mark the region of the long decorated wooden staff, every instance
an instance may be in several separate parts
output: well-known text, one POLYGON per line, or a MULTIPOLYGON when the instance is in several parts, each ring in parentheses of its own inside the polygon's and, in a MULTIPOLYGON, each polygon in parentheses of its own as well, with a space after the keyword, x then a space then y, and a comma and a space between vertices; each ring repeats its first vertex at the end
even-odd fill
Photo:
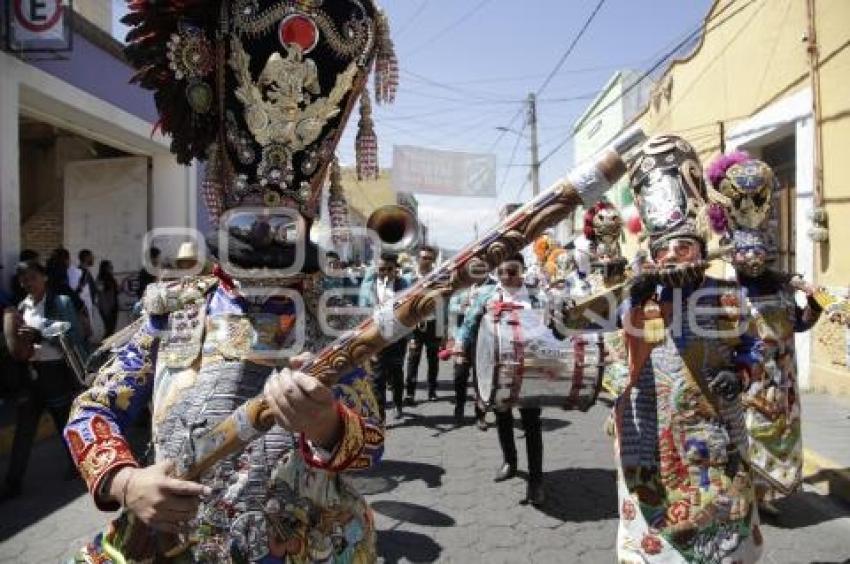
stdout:
MULTIPOLYGON (((457 291, 483 280, 489 272, 533 241, 547 229, 569 217, 578 206, 591 206, 627 172, 624 154, 646 139, 641 129, 631 129, 624 133, 592 160, 578 167, 537 197, 524 205, 479 239, 471 244, 391 302, 378 307, 371 317, 321 351, 300 370, 332 387, 342 375, 363 364, 375 354, 412 331, 420 321, 426 320, 437 306, 457 291)), ((262 394, 246 402, 208 431, 191 435, 176 463, 176 476, 182 479, 196 480, 220 460, 240 452, 274 425, 274 418, 262 394)), ((147 555, 152 548, 167 558, 175 558, 188 547, 173 535, 162 535, 154 545, 141 523, 129 516, 130 524, 125 539, 125 554, 132 557, 147 555)))
MULTIPOLYGON (((623 134, 591 161, 578 167, 539 196, 524 205, 479 239, 466 247, 456 255, 391 302, 377 308, 371 317, 324 349, 300 370, 319 379, 330 387, 343 375, 366 362, 370 357, 413 330, 419 322, 428 318, 438 304, 447 299, 456 291, 483 280, 490 271, 529 244, 546 229, 569 217, 579 205, 593 205, 627 170, 623 155, 646 139, 641 129, 631 129, 623 134)), ((240 451, 272 427, 275 422, 264 398, 259 396, 250 400, 207 432, 193 438, 191 455, 177 461, 179 478, 195 480, 218 461, 240 451)))

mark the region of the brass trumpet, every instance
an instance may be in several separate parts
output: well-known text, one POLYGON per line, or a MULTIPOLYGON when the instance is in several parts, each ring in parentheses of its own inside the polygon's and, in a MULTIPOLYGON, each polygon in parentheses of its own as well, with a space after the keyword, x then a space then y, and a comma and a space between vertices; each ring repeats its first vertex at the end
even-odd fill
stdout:
POLYGON ((366 225, 367 229, 376 233, 381 243, 381 251, 386 252, 397 253, 411 250, 417 246, 421 238, 421 230, 418 220, 415 215, 409 208, 399 205, 385 205, 375 210, 369 217, 366 225))

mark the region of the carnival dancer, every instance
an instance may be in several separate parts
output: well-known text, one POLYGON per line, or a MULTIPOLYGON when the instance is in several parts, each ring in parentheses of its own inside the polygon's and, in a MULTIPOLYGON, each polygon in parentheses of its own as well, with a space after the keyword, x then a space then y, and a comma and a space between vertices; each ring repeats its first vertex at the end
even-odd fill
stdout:
MULTIPOLYGON (((460 334, 461 343, 458 349, 460 358, 465 359, 464 352, 472 349, 472 344, 485 313, 503 308, 537 309, 541 311, 540 323, 544 323, 546 303, 545 296, 524 285, 524 259, 521 254, 517 254, 497 268, 498 284, 480 292, 466 315, 460 334)), ((519 409, 525 434, 527 452, 529 481, 526 496, 523 502, 541 506, 545 500, 543 477, 543 448, 541 414, 541 407, 520 407, 519 409)), ((497 483, 515 477, 517 473, 517 452, 515 443, 513 426, 514 420, 512 408, 495 410, 499 442, 504 459, 494 479, 497 483)))
POLYGON ((727 231, 733 247, 732 261, 738 283, 746 290, 747 306, 751 309, 755 330, 762 344, 760 361, 749 374, 742 398, 746 411, 746 423, 749 436, 749 458, 754 470, 756 493, 761 513, 776 516, 779 510, 771 501, 780 494, 787 495, 799 489, 802 482, 802 463, 801 406, 796 372, 795 333, 810 330, 818 320, 822 310, 814 296, 818 289, 802 280, 799 275, 790 275, 770 269, 772 251, 769 241, 768 223, 773 195, 777 185, 772 169, 765 163, 752 159, 743 151, 719 157, 707 170, 713 188, 712 197, 721 207, 715 215, 727 231), (797 291, 802 291, 807 297, 807 306, 801 309, 794 298, 797 291))
POLYGON ((577 241, 573 253, 575 266, 558 289, 552 289, 550 301, 555 335, 561 337, 568 335, 572 341, 575 358, 583 370, 587 369, 584 362, 585 352, 596 348, 598 352, 598 369, 602 378, 602 388, 608 390, 615 398, 617 394, 614 390, 624 388, 627 377, 624 370, 625 354, 622 332, 613 321, 608 327, 588 323, 582 313, 572 314, 568 306, 603 293, 624 281, 626 273, 626 261, 621 252, 620 239, 623 234, 623 222, 619 212, 611 203, 602 201, 585 212, 583 234, 577 241), (558 315, 562 311, 568 312, 566 317, 558 315))
POLYGON ((737 285, 705 276, 700 262, 706 259, 705 206, 706 190, 698 157, 689 143, 676 136, 656 136, 645 143, 630 169, 632 189, 646 231, 657 276, 638 279, 620 309, 628 358, 628 382, 615 406, 620 520, 617 540, 618 562, 665 562, 755 562, 760 556, 762 541, 751 474, 747 462, 747 441, 740 398, 741 380, 738 371, 751 357, 752 340, 740 338, 746 324, 737 285))
MULTIPOLYGON (((388 384, 391 389, 396 420, 403 416, 403 400, 404 382, 403 363, 407 339, 403 338, 388 346, 372 359, 373 383, 382 422, 386 417, 386 394, 388 384)), ((400 275, 398 260, 395 254, 383 253, 379 260, 374 277, 369 278, 361 285, 359 304, 361 308, 374 308, 390 302, 409 287, 408 280, 400 275)))
MULTIPOLYGON (((438 323, 436 317, 420 324, 410 336, 406 362, 406 393, 404 401, 405 405, 415 406, 415 393, 423 347, 426 351, 427 365, 427 393, 429 401, 435 401, 437 397, 437 381, 439 369, 439 349, 443 339, 438 332, 438 323)), ((417 258, 417 266, 415 274, 407 277, 408 284, 412 286, 423 276, 433 271, 437 257, 437 249, 429 245, 424 245, 419 248, 417 258)), ((440 311, 445 310, 441 306, 440 311)))
MULTIPOLYGON (((166 1, 130 3, 127 57, 140 70, 135 80, 155 92, 160 128, 172 137, 172 149, 180 163, 207 159, 207 175, 201 190, 217 230, 207 241, 218 261, 213 276, 192 276, 147 287, 140 329, 116 348, 114 356, 100 371, 91 388, 78 397, 63 435, 97 506, 103 510, 124 509, 117 521, 80 552, 77 562, 367 562, 376 560, 374 519, 367 504, 347 477, 347 472, 376 464, 383 450, 383 430, 367 374, 357 368, 331 388, 297 370, 305 351, 316 351, 331 340, 322 333, 317 315, 321 279, 317 249, 306 234, 318 213, 323 184, 337 142, 354 103, 369 104, 362 88, 377 57, 379 102, 393 98, 396 67, 386 21, 371 0, 340 0, 330 3, 223 0, 198 2, 166 1), (262 394, 277 424, 267 433, 203 471, 196 482, 175 478, 214 448, 207 432, 250 398, 262 394), (152 460, 136 460, 125 437, 125 428, 151 404, 152 460)), ((360 172, 374 174, 374 132, 361 131, 360 172)))

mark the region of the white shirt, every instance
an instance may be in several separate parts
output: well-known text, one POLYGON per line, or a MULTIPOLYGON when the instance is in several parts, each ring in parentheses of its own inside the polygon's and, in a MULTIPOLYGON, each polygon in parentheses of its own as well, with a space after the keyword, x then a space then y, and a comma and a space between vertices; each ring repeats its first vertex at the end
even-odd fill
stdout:
MULTIPOLYGON (((45 301, 44 297, 36 304, 31 296, 27 296, 22 302, 20 306, 24 322, 26 326, 31 327, 43 332, 61 322, 46 319, 45 314, 45 301)), ((62 360, 63 356, 59 348, 51 344, 44 339, 42 342, 34 345, 34 353, 31 359, 32 362, 62 360)))
MULTIPOLYGON (((85 303, 90 321, 92 318, 94 308, 93 297, 91 293, 91 289, 89 284, 84 284, 79 293, 80 299, 85 303)), ((74 266, 70 266, 67 273, 68 277, 69 286, 71 290, 76 291, 83 275, 82 269, 74 266)))
POLYGON ((395 280, 387 278, 379 278, 376 280, 377 304, 383 304, 391 300, 395 297, 395 289, 394 291, 395 280))
POLYGON ((498 300, 501 295, 502 302, 514 303, 523 306, 524 309, 531 309, 532 305, 530 295, 526 286, 524 284, 518 288, 511 288, 505 287, 500 284, 494 296, 494 300, 498 300))

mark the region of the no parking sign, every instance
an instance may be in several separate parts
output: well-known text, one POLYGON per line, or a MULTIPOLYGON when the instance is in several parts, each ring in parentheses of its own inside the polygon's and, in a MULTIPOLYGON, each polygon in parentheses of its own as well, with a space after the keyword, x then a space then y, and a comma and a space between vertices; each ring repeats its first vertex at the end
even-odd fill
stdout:
POLYGON ((5 0, 6 7, 7 47, 11 50, 29 52, 46 52, 67 51, 71 49, 71 22, 73 15, 71 0, 5 0))

